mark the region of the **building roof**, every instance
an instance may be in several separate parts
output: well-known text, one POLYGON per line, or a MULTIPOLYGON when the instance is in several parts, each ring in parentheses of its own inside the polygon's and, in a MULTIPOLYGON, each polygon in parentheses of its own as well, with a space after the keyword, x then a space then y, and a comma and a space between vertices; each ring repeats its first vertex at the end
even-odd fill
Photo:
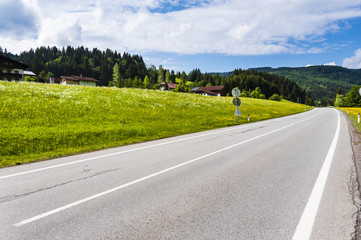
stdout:
POLYGON ((31 71, 24 71, 24 75, 32 76, 36 76, 36 74, 31 71))
POLYGON ((29 66, 21 62, 15 60, 11 58, 6 56, 0 55, 0 66, 1 68, 10 69, 14 69, 18 68, 19 69, 27 69, 28 67, 29 66))
POLYGON ((223 87, 225 86, 211 86, 209 87, 205 87, 193 88, 192 91, 196 93, 205 93, 209 95, 213 95, 216 96, 217 94, 217 92, 221 91, 226 88, 223 87))
POLYGON ((172 82, 171 82, 169 83, 168 84, 168 88, 171 89, 175 89, 177 86, 178 85, 172 82))
MULTIPOLYGON (((176 85, 178 84, 171 82, 166 85, 168 85, 168 89, 174 89, 178 86, 176 85)), ((165 82, 164 82, 159 85, 165 85, 165 82)))
POLYGON ((78 76, 71 75, 72 78, 79 81, 90 81, 97 82, 97 80, 91 77, 87 77, 83 76, 82 75, 78 76))
POLYGON ((81 81, 86 81, 95 82, 99 82, 95 79, 90 77, 81 76, 83 75, 79 76, 72 75, 70 76, 60 76, 59 79, 62 78, 66 80, 81 81))
POLYGON ((224 86, 220 85, 222 86, 213 86, 205 87, 201 87, 198 89, 196 90, 200 90, 215 91, 220 91, 224 89, 224 86))

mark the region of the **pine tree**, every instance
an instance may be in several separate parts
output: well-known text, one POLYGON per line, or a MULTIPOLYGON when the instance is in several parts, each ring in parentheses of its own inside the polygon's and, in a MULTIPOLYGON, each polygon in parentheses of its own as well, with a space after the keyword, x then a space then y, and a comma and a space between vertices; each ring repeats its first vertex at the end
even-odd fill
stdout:
POLYGON ((116 63, 113 68, 113 85, 119 88, 123 87, 122 86, 121 81, 121 76, 119 67, 118 63, 116 63))

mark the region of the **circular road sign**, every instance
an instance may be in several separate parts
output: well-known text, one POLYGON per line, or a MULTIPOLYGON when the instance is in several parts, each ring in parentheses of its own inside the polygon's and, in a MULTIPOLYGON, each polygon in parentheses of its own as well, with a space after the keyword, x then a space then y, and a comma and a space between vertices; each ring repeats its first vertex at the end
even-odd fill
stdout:
POLYGON ((239 106, 241 105, 241 99, 237 97, 233 99, 233 104, 238 107, 239 106))
POLYGON ((232 92, 232 96, 235 97, 239 97, 240 95, 240 90, 237 88, 233 88, 231 94, 232 92))
POLYGON ((361 95, 361 87, 359 90, 359 94, 361 95))

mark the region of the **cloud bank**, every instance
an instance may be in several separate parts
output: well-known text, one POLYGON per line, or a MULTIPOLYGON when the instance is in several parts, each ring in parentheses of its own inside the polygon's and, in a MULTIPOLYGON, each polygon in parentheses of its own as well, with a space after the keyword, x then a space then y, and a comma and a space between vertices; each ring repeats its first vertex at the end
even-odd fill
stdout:
POLYGON ((349 68, 352 69, 361 69, 361 48, 355 51, 355 55, 349 58, 345 58, 343 61, 343 67, 349 68))
POLYGON ((188 1, 180 0, 123 0, 119 1, 107 0, 50 1, 46 0, 3 0, 0 4, 0 13, 2 17, 0 21, 0 43, 10 51, 18 52, 39 46, 56 46, 60 47, 68 45, 94 47, 139 53, 157 51, 185 54, 217 53, 229 55, 257 55, 287 53, 315 53, 322 52, 325 47, 325 34, 343 31, 344 21, 361 16, 360 1, 348 0, 308 0, 298 1, 280 0, 276 1, 262 0, 203 0, 199 1, 193 0, 188 1), (22 13, 20 18, 13 17, 18 10, 22 13))

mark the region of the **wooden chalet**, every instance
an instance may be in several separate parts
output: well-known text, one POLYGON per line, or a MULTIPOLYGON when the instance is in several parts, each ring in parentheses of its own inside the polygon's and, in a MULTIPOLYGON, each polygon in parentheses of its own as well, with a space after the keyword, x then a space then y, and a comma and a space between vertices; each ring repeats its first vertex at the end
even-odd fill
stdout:
POLYGON ((79 76, 72 75, 70 76, 60 76, 57 81, 60 82, 61 85, 72 85, 91 86, 96 86, 96 83, 99 82, 95 79, 90 77, 86 77, 81 75, 79 76))
POLYGON ((169 92, 170 91, 171 91, 175 89, 176 89, 177 85, 177 84, 172 82, 168 83, 163 82, 163 83, 160 84, 159 89, 159 90, 163 91, 165 90, 165 86, 167 86, 164 84, 167 84, 169 92))
POLYGON ((192 91, 194 93, 203 95, 208 96, 227 96, 227 92, 228 93, 224 86, 211 86, 209 87, 203 87, 193 88, 192 91))
POLYGON ((25 64, 21 62, 15 60, 6 56, 0 55, 0 80, 3 81, 24 81, 24 70, 28 68, 28 65, 25 64))

